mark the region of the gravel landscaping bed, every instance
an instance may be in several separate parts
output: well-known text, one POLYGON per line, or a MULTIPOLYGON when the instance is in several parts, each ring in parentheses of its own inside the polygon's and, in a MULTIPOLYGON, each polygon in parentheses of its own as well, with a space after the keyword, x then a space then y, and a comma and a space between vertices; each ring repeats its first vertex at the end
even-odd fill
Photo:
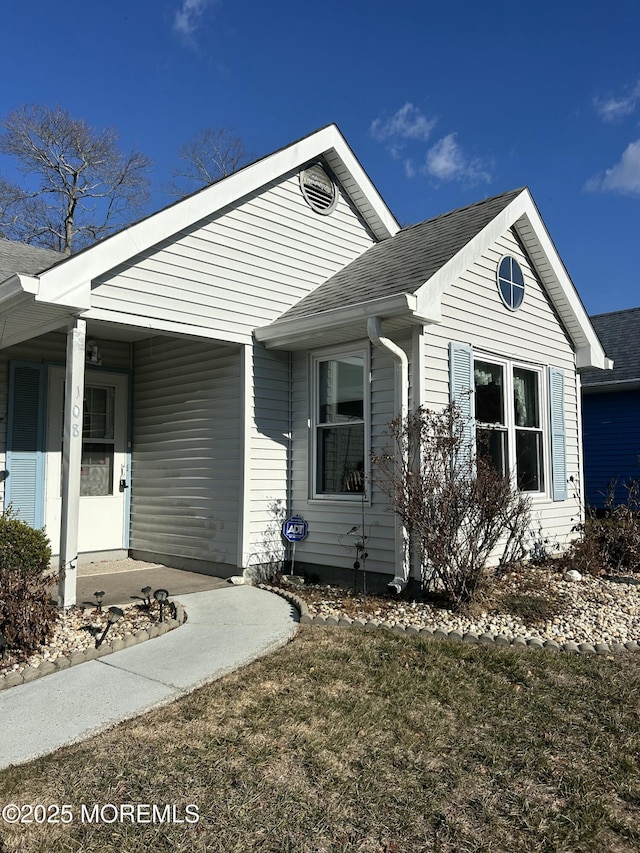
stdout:
MULTIPOLYGON (((95 649, 96 639, 101 636, 107 623, 108 612, 105 608, 101 614, 96 608, 74 607, 59 615, 50 643, 29 655, 8 650, 0 658, 0 679, 13 673, 21 675, 27 670, 50 669, 48 663, 60 668, 61 658, 71 659, 72 654, 76 660, 82 655, 88 656, 91 651, 95 649)), ((114 641, 123 641, 130 637, 149 639, 149 633, 159 626, 159 607, 154 601, 150 609, 140 605, 133 605, 124 609, 124 616, 110 627, 104 642, 104 652, 113 650, 114 641)), ((163 624, 168 626, 172 612, 167 608, 165 612, 165 620, 163 624)))
POLYGON ((366 596, 340 587, 308 584, 293 589, 285 580, 283 587, 293 592, 306 603, 310 616, 357 619, 364 621, 377 621, 392 626, 400 625, 463 634, 504 636, 510 643, 516 638, 548 640, 561 645, 566 643, 618 645, 640 640, 640 581, 633 575, 598 577, 587 576, 578 581, 567 580, 562 572, 539 568, 528 568, 516 573, 509 573, 497 579, 490 597, 462 612, 454 612, 427 598, 416 600, 379 595, 366 596))

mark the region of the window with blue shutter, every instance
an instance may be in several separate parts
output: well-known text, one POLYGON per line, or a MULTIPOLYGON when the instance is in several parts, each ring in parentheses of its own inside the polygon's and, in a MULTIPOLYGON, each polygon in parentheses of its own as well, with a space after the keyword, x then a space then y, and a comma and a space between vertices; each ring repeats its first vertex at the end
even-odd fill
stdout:
POLYGON ((465 440, 473 451, 475 440, 473 395, 473 349, 469 345, 452 342, 449 344, 450 392, 450 399, 458 408, 464 420, 465 440))
POLYGON ((45 374, 44 365, 21 362, 10 362, 6 476, 5 485, 5 504, 11 504, 18 517, 32 526, 38 528, 44 525, 44 483, 45 469, 44 402, 45 374))
POLYGON ((489 459, 498 471, 511 478, 520 490, 543 495, 551 493, 554 501, 564 500, 568 497, 567 478, 564 381, 564 371, 552 367, 548 369, 548 383, 550 422, 550 435, 546 429, 546 419, 541 416, 544 408, 543 368, 477 353, 469 345, 450 342, 449 347, 450 400, 457 405, 465 420, 465 439, 474 453, 489 459), (545 449, 550 447, 551 488, 545 466, 545 449))
POLYGON ((564 371, 558 368, 549 367, 549 393, 551 436, 552 488, 554 501, 564 500, 568 498, 566 455, 566 437, 564 413, 565 408, 564 395, 564 371))

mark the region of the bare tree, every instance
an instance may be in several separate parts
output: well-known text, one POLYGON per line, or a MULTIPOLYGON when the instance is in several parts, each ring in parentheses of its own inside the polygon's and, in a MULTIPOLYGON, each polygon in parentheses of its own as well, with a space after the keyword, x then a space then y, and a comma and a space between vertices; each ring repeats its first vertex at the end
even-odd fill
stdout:
POLYGON ((469 445, 465 419, 455 404, 450 404, 441 413, 420 408, 403 419, 398 418, 388 427, 392 445, 372 458, 376 467, 375 482, 390 501, 390 505, 409 531, 420 556, 424 585, 434 584, 447 594, 453 606, 458 607, 473 599, 480 586, 488 577, 486 569, 491 558, 504 568, 525 557, 529 522, 530 503, 527 495, 518 491, 508 477, 497 471, 484 453, 474 456, 469 445))
POLYGON ((253 156, 246 149, 242 140, 234 135, 232 130, 227 128, 208 128, 197 133, 186 143, 178 149, 177 155, 180 162, 172 171, 172 180, 166 189, 169 194, 178 197, 183 197, 193 191, 212 184, 236 171, 250 161, 253 156))
POLYGON ((75 119, 60 107, 50 108, 39 105, 26 105, 8 114, 0 124, 4 131, 0 136, 0 153, 13 157, 24 180, 20 185, 0 178, 0 235, 6 238, 53 248, 69 254, 111 233, 134 219, 142 212, 148 200, 150 159, 133 149, 127 154, 118 147, 119 136, 113 129, 95 130, 82 119, 75 119))

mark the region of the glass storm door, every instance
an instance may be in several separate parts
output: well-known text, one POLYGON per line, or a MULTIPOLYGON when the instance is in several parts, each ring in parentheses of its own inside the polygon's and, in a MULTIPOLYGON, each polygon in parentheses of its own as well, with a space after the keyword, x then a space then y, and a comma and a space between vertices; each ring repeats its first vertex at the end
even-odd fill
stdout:
MULTIPOLYGON (((122 549, 126 546, 128 519, 127 487, 129 482, 127 432, 128 376, 86 370, 85 382, 78 543, 79 554, 122 549)), ((64 410, 64 368, 49 369, 48 397, 45 526, 54 554, 59 553, 61 505, 62 463, 62 445, 64 410)))

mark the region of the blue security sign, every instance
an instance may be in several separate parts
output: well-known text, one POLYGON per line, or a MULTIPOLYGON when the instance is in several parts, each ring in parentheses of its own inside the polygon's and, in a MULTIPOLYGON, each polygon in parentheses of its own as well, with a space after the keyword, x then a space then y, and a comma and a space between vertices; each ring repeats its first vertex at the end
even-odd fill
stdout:
POLYGON ((283 523, 283 535, 288 541, 293 543, 301 541, 305 539, 308 533, 308 523, 300 516, 292 516, 283 523))

